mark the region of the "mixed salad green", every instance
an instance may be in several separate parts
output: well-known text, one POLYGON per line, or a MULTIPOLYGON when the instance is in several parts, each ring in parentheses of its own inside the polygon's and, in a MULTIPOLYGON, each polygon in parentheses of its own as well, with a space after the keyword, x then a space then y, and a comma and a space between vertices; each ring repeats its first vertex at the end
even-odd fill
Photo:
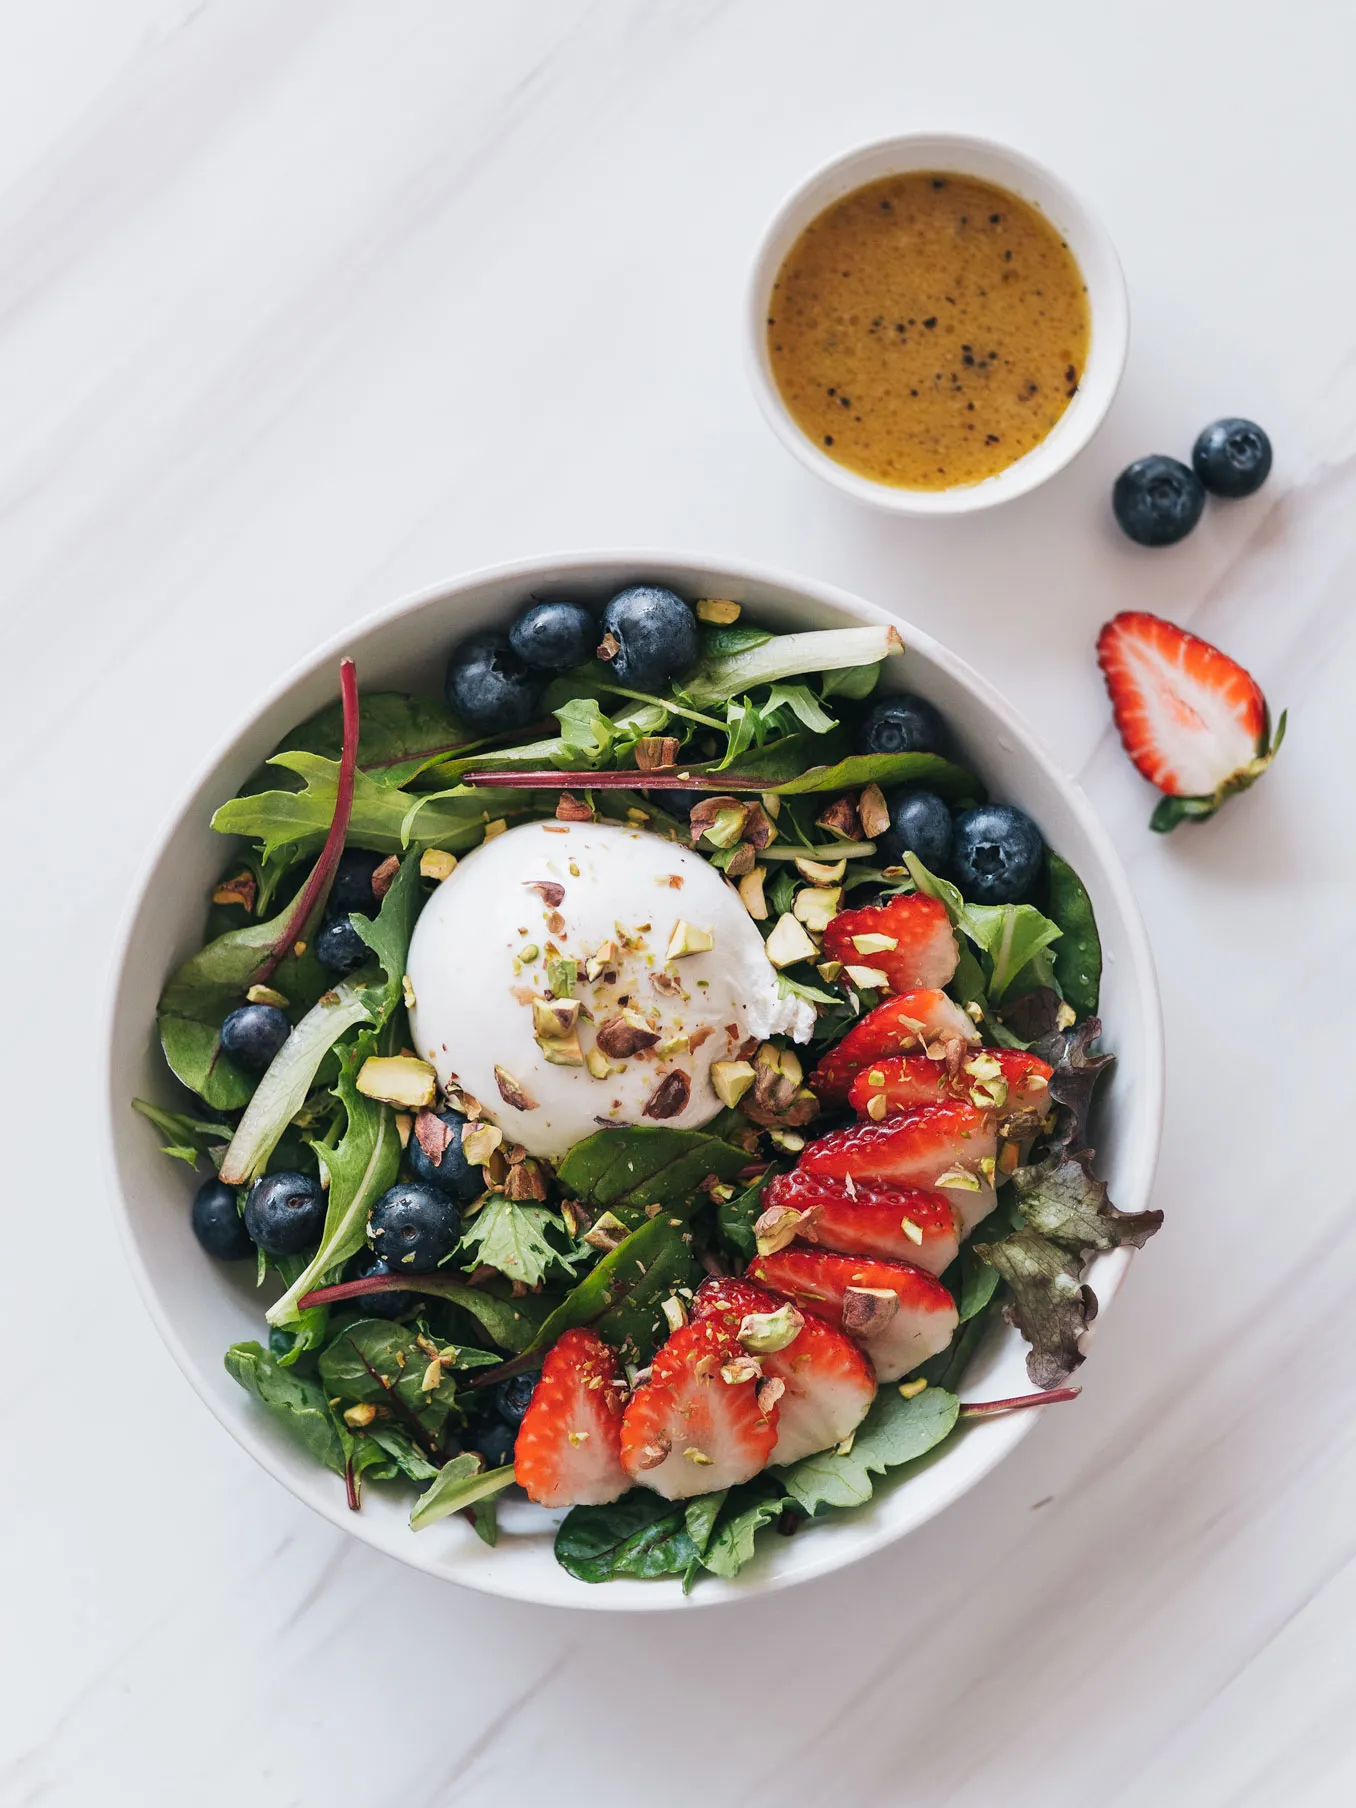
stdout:
POLYGON ((882 707, 879 679, 898 636, 877 626, 781 636, 745 621, 734 603, 695 604, 696 660, 654 688, 624 681, 605 654, 539 677, 525 727, 497 731, 488 707, 471 720, 431 696, 359 691, 346 662, 338 702, 298 728, 212 823, 228 840, 199 950, 165 984, 157 1022, 166 1065, 183 1092, 177 1109, 137 1099, 168 1154, 198 1175, 193 1225, 209 1255, 255 1264, 262 1334, 225 1352, 228 1372, 343 1484, 355 1511, 368 1484, 413 1488, 415 1530, 461 1511, 490 1545, 499 1537, 495 1499, 514 1483, 513 1439, 544 1355, 567 1329, 590 1327, 638 1384, 707 1273, 740 1273, 766 1244, 762 1193, 841 1112, 819 1100, 806 1073, 889 996, 880 971, 824 959, 807 894, 834 891, 843 911, 923 892, 944 906, 961 952, 948 992, 995 1050, 1030 1050, 1049 1066, 1048 1108, 997 1173, 999 1204, 941 1277, 960 1319, 954 1342, 897 1385, 883 1383, 853 1436, 735 1486, 675 1502, 639 1486, 610 1504, 574 1506, 555 1533, 558 1559, 577 1578, 735 1575, 764 1537, 868 1500, 880 1476, 908 1466, 955 1434, 967 1412, 957 1392, 981 1340, 1004 1318, 1026 1337, 1034 1388, 1057 1390, 1082 1360, 1078 1342, 1097 1306, 1082 1273, 1090 1253, 1146 1240, 1160 1214, 1120 1214, 1092 1170, 1087 1127, 1095 1089, 1113 1058, 1097 1049, 1101 951, 1089 896, 1070 865, 1040 844, 1018 896, 1003 899, 1003 849, 985 864, 926 835, 995 810, 925 703, 914 717, 882 707), (767 938, 789 922, 803 934, 776 959, 779 988, 814 1007, 808 1052, 774 1036, 749 1066, 759 1080, 697 1130, 652 1123, 601 1128, 552 1167, 487 1135, 494 1103, 443 1098, 406 1108, 371 1076, 411 1060, 406 959, 418 913, 458 860, 515 823, 560 815, 567 821, 617 820, 695 848, 730 880, 767 938), (372 1213, 402 1180, 428 1174, 429 1131, 461 1160, 453 1245, 418 1273, 383 1258, 372 1213), (278 1028, 265 1061, 239 1026, 249 1009, 278 1028), (260 1191, 283 1176, 291 1228, 279 1233, 260 1191), (359 873, 366 906, 335 912, 330 896, 359 873))

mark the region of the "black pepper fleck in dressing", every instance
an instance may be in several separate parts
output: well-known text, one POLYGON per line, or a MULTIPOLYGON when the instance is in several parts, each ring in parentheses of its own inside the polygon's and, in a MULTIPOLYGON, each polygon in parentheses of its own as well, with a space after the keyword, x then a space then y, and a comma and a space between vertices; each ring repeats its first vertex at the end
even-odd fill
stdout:
POLYGON ((1068 247, 1038 210, 1003 190, 967 177, 923 172, 876 182, 847 196, 812 221, 786 258, 775 282, 769 327, 776 322, 777 343, 770 345, 773 374, 793 419, 840 463, 869 478, 907 488, 942 489, 980 481, 1013 463, 1047 436, 1077 392, 1088 350, 1089 318, 1085 285, 1068 247))

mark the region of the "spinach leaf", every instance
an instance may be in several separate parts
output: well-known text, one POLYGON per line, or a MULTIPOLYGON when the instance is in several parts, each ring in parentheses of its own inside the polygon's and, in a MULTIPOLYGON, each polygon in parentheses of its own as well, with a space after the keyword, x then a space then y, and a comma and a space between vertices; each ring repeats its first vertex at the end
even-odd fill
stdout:
POLYGON ((723 1504, 712 1535, 700 1553, 701 1564, 714 1575, 728 1579, 736 1575, 754 1555, 756 1535, 762 1527, 776 1520, 787 1502, 783 1487, 774 1475, 763 1475, 730 1491, 723 1504))
POLYGON ((1097 1011, 1102 967, 1102 949, 1090 898, 1074 869, 1058 855, 1049 850, 1047 858, 1049 916, 1061 929, 1061 939, 1054 953, 1054 973, 1061 992, 1081 1018, 1097 1011))
POLYGON ((882 668, 880 664, 867 664, 859 666, 839 668, 822 673, 819 680, 820 693, 826 699, 837 695, 855 701, 863 700, 873 692, 878 684, 882 668))
POLYGON ((965 1244, 957 1260, 960 1271, 958 1284, 954 1289, 959 1323, 964 1324, 983 1312, 993 1297, 999 1284, 998 1271, 978 1254, 972 1244, 965 1244))
POLYGON ((557 1265, 571 1272, 578 1256, 553 1245, 547 1233, 553 1230, 564 1234, 560 1218, 543 1206, 522 1204, 492 1192, 466 1226, 458 1251, 471 1257, 471 1266, 484 1263, 510 1279, 534 1289, 557 1265))
POLYGON ((440 1471, 427 1458, 404 1429, 387 1421, 373 1424, 362 1433, 363 1438, 383 1451, 393 1462, 397 1470, 409 1480, 420 1483, 435 1479, 440 1471))
POLYGON ((873 1490, 872 1476, 917 1459, 948 1437, 957 1420, 959 1401, 951 1392, 931 1386, 906 1401, 895 1386, 882 1387, 854 1437, 850 1450, 844 1455, 835 1450, 809 1456, 780 1472, 782 1486, 793 1501, 811 1515, 821 1506, 856 1506, 870 1500, 873 1490))
POLYGON ((711 1173, 723 1182, 731 1180, 750 1159, 745 1151, 701 1131, 657 1127, 605 1128, 574 1146, 558 1168, 558 1182, 565 1193, 611 1211, 626 1225, 639 1223, 647 1205, 677 1207, 687 1202, 711 1173))
POLYGON ((162 1152, 195 1167, 203 1156, 223 1152, 233 1133, 231 1127, 222 1123, 199 1120, 180 1113, 165 1110, 148 1101, 133 1098, 132 1107, 150 1121, 160 1134, 171 1140, 161 1145, 162 1152))
POLYGON ((373 1031, 363 1031, 349 1048, 339 1050, 340 1073, 337 1091, 347 1113, 346 1129, 337 1149, 315 1144, 316 1152, 329 1178, 325 1225, 316 1254, 267 1314, 270 1325, 292 1325, 298 1321, 300 1297, 320 1286, 322 1277, 348 1260, 363 1245, 367 1215, 371 1205, 395 1180, 399 1169, 400 1145, 393 1110, 357 1092, 356 1075, 378 1045, 373 1031))
POLYGON ((417 1531, 497 1493, 514 1482, 513 1465, 490 1471, 484 1471, 482 1458, 475 1452, 459 1455, 443 1465, 431 1487, 421 1495, 410 1516, 410 1528, 417 1531))
POLYGON ((227 1372, 287 1427, 316 1459, 336 1473, 344 1475, 347 1455, 345 1445, 321 1387, 314 1381, 282 1368, 276 1359, 255 1342, 242 1342, 229 1347, 224 1359, 227 1372))
POLYGON ((856 789, 872 782, 884 787, 916 783, 954 803, 983 796, 983 789, 975 775, 938 755, 922 753, 851 755, 830 765, 816 764, 767 787, 770 792, 783 797, 856 789))
POLYGON ((393 1397, 436 1439, 457 1399, 454 1376, 444 1369, 437 1386, 426 1392, 422 1386, 430 1358, 419 1349, 411 1329, 387 1320, 370 1318, 347 1323, 320 1354, 317 1367, 327 1397, 354 1403, 388 1404, 393 1397))
MULTIPOLYGON (((469 726, 450 713, 441 702, 428 697, 390 692, 363 693, 357 759, 359 768, 380 785, 402 787, 435 762, 456 751, 476 745, 476 736, 469 726)), ((338 761, 342 746, 342 705, 335 703, 290 732, 285 746, 277 751, 310 753, 338 761)))
POLYGON ((542 1324, 530 1348, 547 1348, 567 1329, 588 1324, 626 1359, 638 1364, 646 1361, 664 1335, 661 1303, 680 1286, 693 1286, 699 1277, 699 1266, 691 1252, 691 1237, 685 1227, 685 1215, 699 1202, 694 1198, 681 1207, 666 1209, 645 1220, 586 1275, 542 1324))
POLYGON ((635 1489, 609 1505, 575 1507, 568 1513, 557 1533, 554 1550, 557 1561, 578 1580, 593 1583, 624 1577, 651 1578, 683 1574, 698 1558, 697 1548, 687 1529, 684 1502, 672 1503, 648 1490, 635 1489))
MULTIPOLYGON (((329 1327, 329 1307, 323 1304, 300 1311, 294 1327, 281 1331, 274 1329, 270 1336, 270 1347, 277 1356, 281 1367, 290 1368, 324 1343, 329 1327), (275 1346, 285 1338, 289 1340, 285 1351, 275 1346)), ((303 1255, 288 1255, 269 1259, 285 1286, 290 1286, 307 1265, 303 1255)))
POLYGON ((771 1174, 771 1169, 729 1200, 721 1203, 717 1209, 717 1225, 723 1242, 748 1260, 752 1260, 757 1253, 754 1225, 762 1210, 761 1198, 764 1187, 771 1174))

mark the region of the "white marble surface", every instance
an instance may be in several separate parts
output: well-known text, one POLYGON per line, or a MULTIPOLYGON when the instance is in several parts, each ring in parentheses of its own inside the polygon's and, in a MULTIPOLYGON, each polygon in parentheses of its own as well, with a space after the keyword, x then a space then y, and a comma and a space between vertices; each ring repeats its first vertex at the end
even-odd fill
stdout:
POLYGON ((847 1798, 931 1808, 1327 1808, 1356 1799, 1354 1183, 1338 1132, 1353 1120, 1351 700, 1356 671, 1356 344, 1351 9, 1321 1, 951 0, 102 0, 0 5, 0 570, 9 1025, 4 1047, 7 1256, 3 1269, 0 1801, 57 1808, 630 1804, 795 1805, 847 1798), (87 1124, 100 1060, 92 1029, 114 922, 142 849, 189 773, 277 672, 338 626, 406 590, 479 563, 557 547, 633 543, 755 556, 854 588, 934 631, 1009 690, 1091 790, 1132 871, 1162 966, 1173 1075, 1158 1202, 1170 1215, 1101 1330, 1080 1404, 1051 1415, 1005 1467, 942 1520, 854 1572, 760 1604, 650 1622, 525 1609, 430 1584, 319 1523, 252 1465, 200 1407, 143 1316, 118 1252, 87 1124), (1123 393, 1095 447, 1037 497, 969 523, 878 519, 820 487, 773 443, 743 384, 737 321, 746 260, 769 209, 808 167, 855 140, 922 125, 1005 136, 1081 182, 1120 245, 1131 287, 1135 342, 1123 393), (1103 617, 1124 605, 1158 608, 1224 641, 1291 710, 1291 738, 1272 776, 1215 824, 1151 838, 1148 795, 1111 738, 1090 644, 1103 617), (1109 479, 1131 455, 1185 448, 1206 419, 1237 410, 1273 430, 1278 470, 1261 498, 1217 509, 1179 550, 1141 554, 1109 526, 1109 479))

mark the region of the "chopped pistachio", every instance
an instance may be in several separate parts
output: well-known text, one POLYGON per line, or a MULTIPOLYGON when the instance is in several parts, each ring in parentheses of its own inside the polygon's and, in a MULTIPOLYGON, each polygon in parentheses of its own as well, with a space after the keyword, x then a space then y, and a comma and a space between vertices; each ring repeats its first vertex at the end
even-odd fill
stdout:
POLYGON ((880 1332, 898 1313, 900 1306, 899 1295, 891 1288, 869 1288, 849 1285, 844 1292, 841 1310, 842 1328, 851 1335, 870 1337, 880 1332))
POLYGON ((372 1056, 367 1059, 358 1073, 355 1084, 358 1091, 369 1098, 414 1112, 430 1105, 436 1096, 436 1072, 430 1064, 413 1056, 400 1055, 391 1057, 372 1056))
POLYGON ((760 1411, 767 1415, 776 1407, 786 1390, 786 1383, 781 1377, 768 1377, 756 1385, 756 1398, 760 1411))
POLYGON ((995 1158, 991 1156, 985 1156, 981 1158, 978 1164, 982 1177, 992 1185, 996 1166, 995 1158))
POLYGON ((830 864, 803 857, 797 857, 794 862, 798 872, 813 884, 823 886, 839 883, 844 877, 846 870, 846 859, 841 859, 830 864))
POLYGON ((456 869, 457 857, 451 853, 440 849, 428 848, 421 854, 419 869, 421 876, 440 882, 446 879, 456 869))
POLYGON ((812 932, 822 933, 842 906, 842 886, 819 888, 804 888, 797 893, 793 901, 793 915, 812 932))
POLYGON ((728 1385, 737 1385, 762 1379, 762 1369, 761 1364, 756 1356, 745 1354, 734 1358, 722 1365, 720 1371, 722 1380, 728 1385))
POLYGON ((416 998, 414 988, 409 975, 406 973, 402 975, 401 985, 402 989, 402 998, 406 1009, 414 1009, 416 1005, 416 998))
POLYGON ((760 1255, 774 1254, 789 1246, 801 1228, 814 1222, 820 1215, 819 1207, 811 1207, 802 1212, 786 1206, 773 1206, 764 1211, 755 1222, 754 1227, 757 1250, 760 1255))
POLYGON ((671 1332, 678 1332, 687 1322, 687 1313, 682 1301, 675 1295, 669 1295, 662 1303, 662 1312, 671 1332))
POLYGON ((746 1314, 742 1319, 737 1334, 738 1340, 745 1349, 756 1354, 772 1354, 786 1348, 799 1336, 804 1324, 803 1314, 792 1302, 786 1301, 772 1312, 746 1314))
POLYGON ((806 1138, 794 1131, 772 1128, 768 1133, 770 1142, 777 1148, 788 1154, 798 1154, 803 1151, 806 1145, 806 1138))
POLYGON ((286 1009, 289 1001, 282 993, 269 986, 256 984, 251 986, 246 993, 247 1003, 269 1005, 281 1009, 286 1009))
POLYGON ((781 915, 766 942, 767 956, 772 965, 779 969, 803 960, 813 960, 818 951, 803 927, 789 911, 781 915))
POLYGON ((582 1240, 590 1246, 607 1253, 618 1246, 630 1234, 626 1226, 610 1211, 604 1211, 585 1234, 582 1240))
POLYGON ((711 930, 700 928, 680 918, 675 926, 667 948, 665 959, 672 960, 710 951, 714 948, 714 937, 711 930))
POLYGON ((636 807, 628 807, 626 811, 627 820, 638 825, 648 822, 651 818, 649 813, 636 807))
POLYGON ((907 1400, 915 1398, 928 1388, 928 1382, 926 1377, 919 1377, 913 1380, 901 1383, 898 1388, 899 1395, 907 1400))
POLYGON ((1001 1077, 1003 1070, 1001 1065, 991 1054, 981 1051, 963 1062, 963 1072, 978 1081, 985 1082, 1001 1077))
POLYGON ((578 1067, 585 1066, 585 1056, 577 1032, 572 1032, 564 1036, 547 1039, 539 1037, 535 1038, 548 1064, 578 1067))
POLYGON ((606 1080, 611 1074, 621 1071, 621 1065, 610 1061, 602 1049, 595 1045, 587 1050, 585 1057, 585 1065, 592 1076, 598 1080, 606 1080))
POLYGON ((699 621, 712 625, 725 626, 731 625, 738 620, 742 612, 741 603, 728 599, 698 599, 694 606, 695 613, 699 621))
POLYGON ((684 1457, 696 1465, 703 1466, 712 1466, 714 1459, 703 1453, 697 1446, 689 1446, 684 1451, 684 1457))
POLYGON ((756 865, 739 880, 738 889, 739 895, 749 915, 756 921, 765 921, 769 913, 764 891, 765 868, 756 865))
POLYGON ((760 794, 759 800, 767 816, 775 821, 779 817, 782 807, 782 799, 774 792, 760 794))
POLYGON ((875 839, 883 835, 889 830, 891 821, 889 809, 880 786, 870 782, 862 791, 858 800, 857 815, 864 835, 869 839, 875 839))
POLYGON ((462 1134, 461 1145, 462 1153, 470 1165, 483 1165, 503 1143, 503 1132, 496 1126, 482 1121, 466 1128, 462 1134))
POLYGON ((970 1090, 970 1100, 979 1110, 1001 1110, 1008 1100, 1008 1089, 1006 1080, 1000 1079, 984 1084, 978 1084, 970 1090))
POLYGON ((741 1060, 714 1061, 710 1070, 710 1076, 713 1087, 722 1104, 734 1109, 755 1080, 755 1069, 749 1062, 741 1060))
POLYGON ((976 1000, 972 1000, 963 1005, 965 1011, 977 1025, 983 1022, 983 1008, 976 1000))
POLYGON ((690 1039, 686 1034, 677 1033, 656 1043, 655 1051, 657 1058, 666 1059, 690 1052, 690 1039))
POLYGON ((429 1361, 420 1384, 422 1392, 432 1392, 440 1386, 443 1378, 443 1370, 441 1362, 436 1357, 429 1361))
POLYGON ((867 933, 850 937, 857 954, 868 957, 884 952, 894 952, 899 945, 896 937, 878 933, 867 933))
POLYGON ((978 1192, 982 1189, 978 1178, 969 1170, 958 1164, 948 1169, 934 1180, 933 1186, 939 1189, 978 1192))
POLYGON ((500 818, 487 822, 484 831, 483 840, 487 843, 505 832, 508 826, 505 819, 500 818))
POLYGON ((816 970, 819 976, 827 983, 831 983, 837 979, 842 971, 842 963, 838 961, 827 961, 817 965, 816 970))
POLYGON ((552 996, 558 999, 566 999, 572 995, 577 976, 578 964, 575 960, 565 957, 548 955, 546 966, 547 983, 552 996))
POLYGON ((550 1040, 569 1036, 576 1028, 581 1008, 579 1001, 571 998, 545 1000, 534 999, 532 1005, 534 1035, 539 1039, 550 1040))
POLYGON ((850 1455, 855 1439, 855 1428, 834 1446, 834 1454, 842 1456, 850 1455))
POLYGON ((1076 1014, 1067 1003, 1062 1001, 1058 1008, 1056 1018, 1056 1027, 1062 1031, 1073 1026, 1076 1021, 1076 1014))
POLYGON ((901 1221, 901 1230, 908 1240, 915 1245, 921 1245, 924 1239, 924 1235, 920 1226, 913 1220, 906 1216, 901 1221))
POLYGON ((619 957, 619 952, 616 942, 609 939, 600 944, 595 953, 586 960, 585 967, 586 976, 589 982, 596 982, 601 975, 616 965, 619 957))
POLYGON ((398 1111, 395 1115, 395 1125, 399 1142, 402 1149, 406 1148, 413 1130, 414 1120, 412 1115, 398 1111))
POLYGON ((369 1401, 355 1405, 345 1410, 343 1417, 345 1421, 351 1428, 360 1429, 370 1425, 378 1416, 377 1406, 369 1401))
POLYGON ((847 965, 844 970, 851 983, 859 989, 880 989, 889 985, 888 975, 880 969, 864 965, 847 965))
POLYGON ((702 835, 709 844, 719 849, 729 849, 737 845, 741 838, 747 818, 747 808, 741 804, 718 810, 712 819, 702 830, 702 835))
POLYGON ((880 1122, 888 1115, 889 1107, 888 1100, 883 1092, 875 1092, 867 1099, 866 1110, 867 1115, 873 1122, 880 1122))
POLYGON ((537 1108, 537 1103, 505 1068, 495 1064, 494 1072, 497 1088, 502 1099, 511 1106, 522 1111, 528 1111, 537 1108))

